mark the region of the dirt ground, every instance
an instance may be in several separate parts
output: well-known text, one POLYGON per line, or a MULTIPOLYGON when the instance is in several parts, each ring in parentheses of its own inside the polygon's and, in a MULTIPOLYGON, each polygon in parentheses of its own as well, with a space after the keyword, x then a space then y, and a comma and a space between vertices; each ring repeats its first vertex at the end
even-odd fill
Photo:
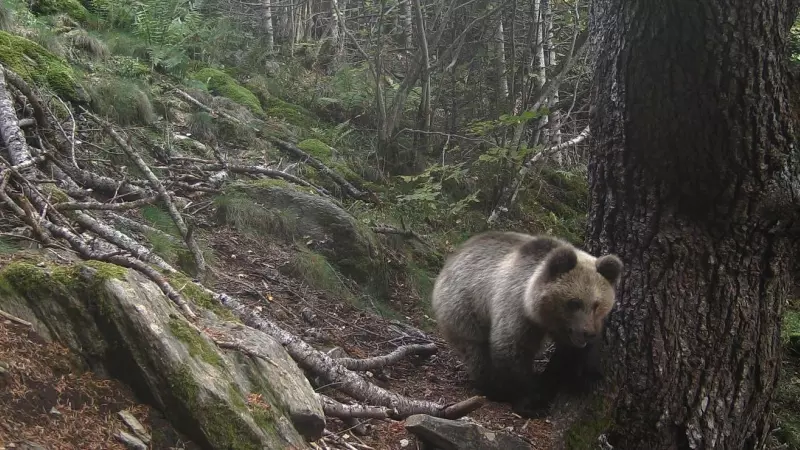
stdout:
MULTIPOLYGON (((216 289, 253 302, 266 301, 271 307, 264 308, 265 315, 303 338, 310 344, 322 349, 339 346, 353 357, 370 357, 389 353, 400 345, 424 342, 414 339, 413 332, 403 331, 392 318, 385 318, 360 310, 345 300, 340 300, 310 288, 304 283, 284 275, 282 268, 289 264, 291 256, 290 250, 276 245, 239 236, 227 229, 219 229, 214 235, 212 244, 218 259, 216 266, 225 268, 225 273, 217 273, 216 289)), ((420 299, 414 297, 413 291, 395 281, 387 306, 401 314, 405 322, 415 327, 426 329, 425 333, 436 342, 439 349, 436 354, 425 360, 415 357, 405 359, 374 374, 373 381, 380 386, 409 397, 448 404, 463 400, 477 394, 469 387, 466 374, 453 354, 426 318, 420 299)), ((532 450, 551 449, 551 426, 546 420, 528 420, 515 415, 506 404, 489 403, 468 416, 490 429, 510 431, 530 441, 532 450)), ((357 436, 338 419, 329 419, 330 430, 377 449, 417 449, 413 435, 406 432, 401 421, 368 421, 368 436, 357 436)))
MULTIPOLYGON (((0 450, 13 448, 9 444, 27 439, 52 450, 71 449, 125 449, 112 435, 125 427, 115 413, 128 409, 154 435, 150 449, 194 449, 198 447, 180 436, 157 411, 138 402, 125 385, 80 370, 67 349, 45 341, 25 327, 0 318, 0 362, 10 365, 11 383, 0 391, 0 450)), ((391 318, 364 312, 347 301, 310 288, 307 284, 286 275, 284 269, 291 260, 291 249, 271 243, 267 240, 244 238, 228 228, 216 229, 210 243, 216 255, 212 271, 214 280, 209 287, 234 295, 247 303, 265 305, 263 314, 322 350, 340 346, 352 357, 369 357, 385 354, 404 344, 425 342, 391 318)), ((396 281, 386 304, 407 323, 424 331, 440 347, 436 354, 428 358, 410 357, 372 374, 372 382, 406 396, 447 404, 463 400, 476 394, 468 385, 466 375, 444 341, 440 339, 413 291, 396 281)), ((550 449, 551 427, 547 421, 524 419, 514 414, 507 405, 489 403, 468 416, 490 429, 509 431, 528 440, 534 450, 550 449)), ((366 421, 367 434, 361 437, 337 419, 328 419, 328 429, 347 441, 359 442, 379 450, 419 448, 413 436, 405 431, 402 421, 366 421)), ((333 395, 342 401, 347 397, 333 395)))
POLYGON ((100 450, 122 450, 126 448, 113 437, 119 429, 131 433, 117 415, 117 411, 128 410, 152 433, 152 449, 200 449, 181 437, 158 411, 138 402, 130 390, 123 384, 114 380, 103 379, 91 373, 81 370, 80 365, 65 347, 55 343, 48 343, 28 327, 0 317, 0 364, 7 366, 8 375, 0 380, 0 450, 11 449, 25 441, 41 445, 49 450, 95 449, 100 450))

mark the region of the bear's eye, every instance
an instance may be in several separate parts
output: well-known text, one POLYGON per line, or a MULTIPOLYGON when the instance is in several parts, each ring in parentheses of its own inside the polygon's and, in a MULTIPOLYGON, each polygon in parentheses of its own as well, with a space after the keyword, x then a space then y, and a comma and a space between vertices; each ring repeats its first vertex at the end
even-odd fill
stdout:
POLYGON ((567 303, 567 309, 571 311, 575 311, 579 310, 582 306, 582 303, 580 299, 574 298, 570 299, 567 303))

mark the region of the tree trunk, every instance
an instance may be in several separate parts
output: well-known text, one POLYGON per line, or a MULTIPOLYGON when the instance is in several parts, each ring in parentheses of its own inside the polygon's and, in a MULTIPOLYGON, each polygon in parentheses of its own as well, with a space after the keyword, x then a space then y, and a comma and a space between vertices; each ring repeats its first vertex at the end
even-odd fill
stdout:
POLYGON ((626 264, 615 307, 605 331, 603 357, 609 419, 608 439, 615 449, 726 449, 763 448, 769 429, 769 414, 781 358, 780 321, 783 300, 789 295, 790 242, 774 219, 796 201, 788 186, 799 172, 791 145, 793 126, 789 109, 785 42, 798 8, 796 0, 705 0, 657 3, 640 0, 594 0, 589 21, 597 54, 594 76, 592 130, 594 144, 589 170, 591 204, 586 247, 593 253, 616 252, 626 264))
POLYGON ((262 0, 263 14, 263 23, 266 42, 266 50, 269 55, 274 55, 274 28, 272 12, 272 7, 271 0, 262 0))

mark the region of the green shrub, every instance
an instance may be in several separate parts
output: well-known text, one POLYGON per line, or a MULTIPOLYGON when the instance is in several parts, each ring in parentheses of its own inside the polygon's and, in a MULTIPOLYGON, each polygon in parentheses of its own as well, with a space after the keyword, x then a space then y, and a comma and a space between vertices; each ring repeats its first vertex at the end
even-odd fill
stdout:
POLYGON ((87 90, 90 95, 90 103, 92 110, 101 115, 109 118, 120 125, 127 126, 136 124, 143 125, 150 125, 155 119, 155 115, 151 101, 147 93, 136 85, 132 80, 104 79, 87 83, 87 90))
POLYGON ((61 13, 66 13, 72 18, 80 22, 85 22, 89 17, 89 11, 83 6, 79 0, 37 0, 31 3, 31 11, 38 15, 49 15, 61 13))

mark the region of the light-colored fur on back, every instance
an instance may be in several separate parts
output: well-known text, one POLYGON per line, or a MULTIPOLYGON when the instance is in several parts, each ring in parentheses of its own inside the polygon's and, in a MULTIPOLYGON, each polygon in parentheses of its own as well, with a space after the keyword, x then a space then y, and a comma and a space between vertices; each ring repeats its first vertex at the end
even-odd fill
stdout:
POLYGON ((581 346, 601 333, 604 320, 614 304, 616 282, 623 266, 616 256, 607 255, 599 259, 562 240, 547 236, 534 236, 512 232, 488 232, 471 238, 450 255, 435 282, 432 294, 432 307, 442 334, 463 360, 472 378, 484 384, 499 371, 515 372, 517 378, 527 376, 544 338, 550 336, 557 344, 581 346))

